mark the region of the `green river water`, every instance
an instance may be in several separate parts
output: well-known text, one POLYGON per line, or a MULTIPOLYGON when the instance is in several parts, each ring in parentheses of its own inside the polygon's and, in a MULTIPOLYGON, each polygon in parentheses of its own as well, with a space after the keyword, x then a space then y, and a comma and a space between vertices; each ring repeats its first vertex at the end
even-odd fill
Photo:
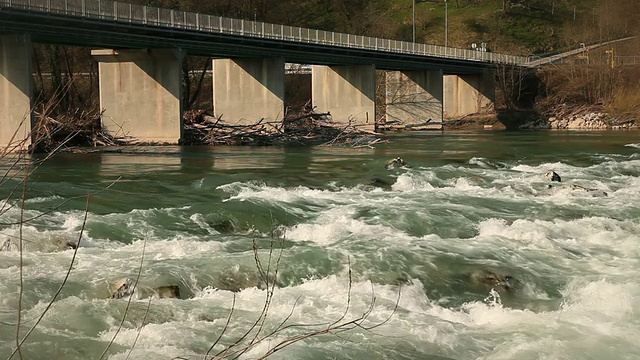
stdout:
MULTIPOLYGON (((5 177, 0 186, 0 321, 0 359, 205 359, 233 345, 227 358, 256 359, 298 338, 269 357, 275 359, 640 359, 640 132, 521 132, 479 131, 394 134, 373 148, 321 147, 134 147, 87 154, 59 154, 40 164, 29 179, 24 206, 19 202, 21 183, 5 177), (130 297, 110 300, 109 284, 124 277, 137 287, 130 297), (181 299, 157 298, 153 288, 172 285, 179 287, 181 299), (411 166, 385 170, 385 161, 400 156, 411 166), (29 335, 16 353, 17 310, 21 309, 19 339, 29 335), (562 183, 552 183, 543 175, 552 169, 562 177, 562 183), (82 238, 76 254, 64 245, 82 238), (73 258, 73 267, 60 293, 56 296, 73 258), (22 293, 20 288, 20 237, 22 241, 22 293), (271 292, 266 318, 259 317, 271 292), (256 257, 269 275, 259 274, 256 257), (482 281, 493 273, 498 282, 482 281)), ((5 158, 0 167, 8 176, 18 172, 5 158)))

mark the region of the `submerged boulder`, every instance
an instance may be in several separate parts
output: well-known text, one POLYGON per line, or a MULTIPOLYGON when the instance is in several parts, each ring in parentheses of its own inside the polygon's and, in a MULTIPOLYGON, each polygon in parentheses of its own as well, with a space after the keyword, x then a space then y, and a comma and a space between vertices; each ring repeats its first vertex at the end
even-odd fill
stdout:
MULTIPOLYGON (((23 242, 24 249, 28 251, 55 252, 69 250, 74 250, 78 248, 79 244, 77 240, 69 240, 63 236, 53 235, 55 236, 49 236, 32 239, 23 242)), ((13 239, 9 238, 0 243, 0 252, 18 251, 20 242, 18 238, 13 239)))
POLYGON ((264 274, 256 269, 248 266, 240 265, 235 265, 219 273, 216 277, 210 284, 214 289, 223 290, 234 292, 238 292, 250 288, 257 288, 264 291, 274 285, 278 286, 276 276, 272 273, 268 274, 264 274))
POLYGON ((559 174, 558 174, 554 171, 550 171, 546 173, 545 176, 548 180, 557 182, 561 182, 561 178, 559 174))
POLYGON ((500 293, 512 292, 516 289, 518 281, 513 276, 486 269, 480 269, 472 271, 469 275, 470 280, 473 285, 477 287, 483 287, 487 289, 493 289, 500 293))
POLYGON ((225 219, 212 224, 211 223, 211 227, 218 232, 222 234, 232 233, 234 232, 236 227, 234 224, 234 222, 228 219, 225 219))
POLYGON ((132 280, 127 278, 122 278, 114 281, 109 284, 109 290, 111 294, 110 299, 120 299, 131 296, 134 292, 134 288, 135 288, 134 284, 132 280))
POLYGON ((79 243, 72 241, 67 241, 65 244, 65 247, 66 245, 67 249, 74 250, 78 248, 79 247, 79 243))
POLYGON ((54 252, 70 250, 76 250, 79 246, 79 241, 76 239, 70 239, 66 236, 55 235, 53 236, 44 238, 40 243, 41 251, 50 252, 48 251, 54 252))
POLYGON ((189 290, 187 289, 186 294, 180 290, 180 286, 176 285, 168 285, 158 286, 154 288, 142 285, 138 282, 137 284, 132 280, 128 278, 122 278, 114 281, 109 284, 109 299, 120 299, 127 298, 136 293, 138 298, 142 298, 155 297, 159 299, 185 299, 190 297, 189 290))
POLYGON ((157 297, 161 299, 166 298, 172 298, 179 299, 181 298, 180 294, 180 290, 179 286, 175 285, 170 285, 166 286, 161 286, 154 289, 154 291, 157 297))
MULTIPOLYGON (((568 185, 568 189, 582 191, 590 193, 590 195, 595 196, 608 196, 608 194, 604 191, 592 188, 585 187, 580 185, 572 184, 568 185)), ((561 176, 554 171, 549 171, 544 175, 547 179, 553 182, 561 182, 561 176)), ((555 187, 549 183, 548 189, 567 189, 567 186, 561 186, 555 187)))
POLYGON ((11 241, 10 239, 6 239, 0 246, 0 252, 5 251, 10 251, 11 249, 11 241))
POLYGON ((376 177, 372 178, 368 184, 368 185, 385 189, 391 189, 392 185, 394 184, 395 180, 391 179, 387 179, 379 177, 376 177))
POLYGON ((408 167, 407 163, 401 158, 400 157, 396 157, 396 158, 390 160, 385 163, 385 168, 388 170, 394 169, 402 167, 408 167))

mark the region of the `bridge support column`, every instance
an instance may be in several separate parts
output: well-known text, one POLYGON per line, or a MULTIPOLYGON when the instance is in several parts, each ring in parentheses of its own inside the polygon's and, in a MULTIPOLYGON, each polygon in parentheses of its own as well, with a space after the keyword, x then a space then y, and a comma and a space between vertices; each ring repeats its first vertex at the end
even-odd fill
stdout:
POLYGON ((29 35, 8 35, 0 37, 0 152, 23 150, 31 144, 31 133, 33 122, 33 114, 32 110, 33 102, 32 55, 32 43, 29 35))
POLYGON ((102 126, 114 136, 131 138, 141 142, 177 144, 182 138, 183 122, 182 91, 182 61, 186 53, 178 49, 159 49, 139 50, 93 50, 92 55, 99 63, 100 104, 103 111, 102 126))
POLYGON ((423 71, 388 71, 386 74, 386 121, 399 121, 404 124, 408 125, 415 124, 422 124, 428 121, 438 123, 427 127, 438 129, 442 129, 443 111, 443 75, 442 70, 427 70, 423 71))
POLYGON ((374 65, 360 65, 356 66, 312 66, 312 99, 313 105, 320 112, 330 112, 333 120, 338 123, 349 123, 360 126, 365 129, 371 130, 375 129, 375 103, 376 75, 374 65))
POLYGON ((278 121, 284 119, 285 77, 285 64, 282 58, 246 59, 213 59, 213 103, 215 116, 220 117, 230 123, 243 124, 254 124, 261 119, 272 121, 278 121))
POLYGON ((458 117, 481 112, 494 106, 495 96, 495 81, 487 74, 475 74, 471 75, 444 75, 444 109, 445 117, 458 117))

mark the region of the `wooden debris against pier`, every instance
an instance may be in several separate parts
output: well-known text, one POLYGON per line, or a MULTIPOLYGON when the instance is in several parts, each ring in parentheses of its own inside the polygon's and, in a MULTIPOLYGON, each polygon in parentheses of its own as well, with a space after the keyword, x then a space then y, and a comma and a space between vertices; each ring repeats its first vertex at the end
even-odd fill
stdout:
POLYGON ((443 126, 447 124, 447 122, 441 121, 432 121, 432 119, 425 120, 427 121, 416 123, 406 123, 402 121, 398 120, 389 120, 384 123, 378 126, 379 130, 386 131, 412 131, 435 130, 442 130, 443 126))
POLYGON ((37 152, 69 151, 79 147, 90 147, 119 145, 118 141, 102 129, 101 124, 101 113, 97 112, 93 112, 76 109, 76 111, 54 117, 44 113, 34 112, 34 116, 36 120, 36 125, 34 128, 34 143, 37 152))
POLYGON ((251 124, 232 124, 225 121, 223 116, 217 118, 202 110, 188 112, 185 116, 185 129, 184 136, 185 144, 236 145, 255 145, 259 146, 278 145, 319 145, 332 146, 336 145, 356 147, 367 147, 381 142, 376 133, 351 124, 339 124, 332 122, 330 113, 321 113, 309 112, 293 117, 286 118, 281 122, 267 121, 263 119, 251 124))
MULTIPOLYGON (((365 147, 370 147, 382 141, 375 132, 365 130, 362 126, 350 124, 340 124, 333 122, 329 113, 317 113, 310 111, 277 122, 261 120, 251 124, 235 124, 226 122, 222 116, 217 118, 202 110, 187 111, 184 117, 183 145, 244 145, 267 146, 299 145, 304 146, 311 145, 365 147)), ((45 152, 90 152, 99 151, 97 147, 129 145, 165 145, 158 143, 144 143, 130 136, 124 135, 115 136, 101 127, 101 113, 79 111, 55 117, 44 114, 36 113, 36 151, 45 152)), ((118 134, 125 133, 121 130, 118 134)))

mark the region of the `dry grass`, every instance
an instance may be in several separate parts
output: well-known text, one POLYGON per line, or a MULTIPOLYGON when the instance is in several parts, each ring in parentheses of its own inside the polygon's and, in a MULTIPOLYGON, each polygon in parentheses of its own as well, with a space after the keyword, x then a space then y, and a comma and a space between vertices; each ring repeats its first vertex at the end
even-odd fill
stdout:
POLYGON ((542 97, 539 102, 541 106, 559 104, 582 105, 603 105, 608 110, 614 110, 618 112, 630 112, 636 110, 640 93, 640 66, 627 66, 612 68, 607 64, 588 65, 582 64, 570 64, 568 65, 559 65, 540 70, 539 75, 542 82, 542 97))
POLYGON ((616 91, 611 99, 607 104, 605 108, 607 113, 612 117, 622 122, 633 119, 637 119, 640 115, 640 86, 633 88, 624 88, 616 91))

